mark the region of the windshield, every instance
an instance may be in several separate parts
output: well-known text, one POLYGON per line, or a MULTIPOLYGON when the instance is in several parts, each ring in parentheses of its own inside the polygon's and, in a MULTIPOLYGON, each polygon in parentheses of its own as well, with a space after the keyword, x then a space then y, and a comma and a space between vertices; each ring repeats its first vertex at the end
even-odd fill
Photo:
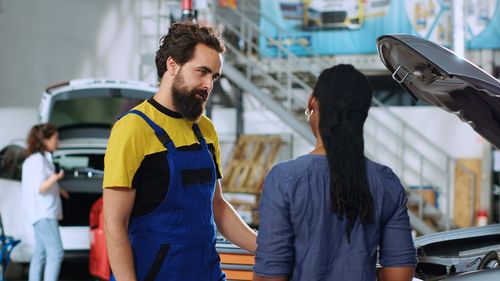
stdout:
POLYGON ((137 99, 121 97, 90 97, 88 98, 82 98, 66 100, 56 100, 53 106, 52 113, 50 117, 49 122, 54 124, 58 127, 67 127, 77 125, 98 125, 111 126, 119 115, 129 110, 144 100, 140 99, 137 99))

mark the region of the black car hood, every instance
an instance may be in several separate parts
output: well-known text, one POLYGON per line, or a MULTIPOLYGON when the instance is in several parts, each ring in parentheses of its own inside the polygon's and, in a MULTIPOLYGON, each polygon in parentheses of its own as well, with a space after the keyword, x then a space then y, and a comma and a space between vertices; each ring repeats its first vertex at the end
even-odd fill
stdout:
POLYGON ((424 39, 410 35, 384 35, 377 38, 378 53, 386 67, 393 73, 393 77, 413 98, 427 102, 437 106, 456 115, 463 121, 467 123, 478 133, 496 147, 500 149, 500 82, 484 71, 470 62, 461 58, 448 49, 424 39))

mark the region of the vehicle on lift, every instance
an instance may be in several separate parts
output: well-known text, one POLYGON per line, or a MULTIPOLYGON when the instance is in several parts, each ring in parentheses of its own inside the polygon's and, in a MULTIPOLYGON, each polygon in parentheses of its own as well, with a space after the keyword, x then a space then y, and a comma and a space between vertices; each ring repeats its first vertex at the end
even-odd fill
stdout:
MULTIPOLYGON (((88 259, 90 243, 89 236, 89 215, 92 205, 102 196, 102 181, 104 165, 104 156, 107 142, 111 128, 117 117, 156 93, 157 87, 143 82, 100 79, 77 79, 51 86, 44 91, 39 109, 39 123, 51 122, 57 126, 60 140, 59 147, 53 154, 55 165, 65 171, 65 176, 58 184, 70 194, 69 200, 62 200, 63 206, 63 218, 60 222, 60 232, 66 259, 88 259)), ((13 261, 25 263, 29 262, 32 252, 33 242, 33 230, 23 215, 20 191, 21 187, 20 176, 20 168, 23 160, 22 153, 25 144, 22 142, 12 145, 0 151, 2 159, 15 159, 16 164, 12 171, 2 168, 2 172, 13 174, 10 180, 0 180, 0 189, 3 193, 0 197, 0 206, 7 206, 0 209, 2 218, 10 218, 3 220, 5 230, 12 229, 16 231, 7 234, 28 242, 14 248, 11 257, 13 261)))
MULTIPOLYGON (((500 82, 490 75, 476 66, 447 49, 430 41, 410 35, 384 35, 377 38, 378 52, 382 61, 392 74, 392 76, 413 98, 435 105, 453 114, 468 124, 478 133, 496 147, 500 149, 500 82)), ((454 230, 422 236, 415 240, 415 246, 417 250, 417 260, 416 277, 426 280, 440 280, 487 281, 500 280, 500 223, 487 226, 454 230)))
POLYGON ((362 0, 349 1, 345 0, 308 0, 304 2, 304 6, 303 10, 304 14, 303 19, 303 24, 306 29, 317 28, 339 28, 358 29, 363 26, 364 16, 364 5, 362 0))

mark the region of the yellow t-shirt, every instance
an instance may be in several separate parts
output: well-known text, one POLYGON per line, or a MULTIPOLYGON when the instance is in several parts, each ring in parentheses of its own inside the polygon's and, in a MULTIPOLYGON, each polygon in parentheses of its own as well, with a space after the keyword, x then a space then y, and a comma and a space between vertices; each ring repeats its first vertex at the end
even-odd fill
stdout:
MULTIPOLYGON (((160 204, 168 191, 170 175, 166 156, 168 152, 156 136, 152 128, 139 116, 135 114, 127 114, 114 124, 108 143, 104 161, 104 171, 103 188, 116 187, 136 188, 136 199, 132 215, 146 214, 160 204)), ((192 129, 193 122, 183 118, 180 114, 167 109, 151 98, 133 108, 144 113, 154 122, 165 130, 178 150, 200 150, 200 145, 192 129)), ((218 137, 213 124, 206 116, 202 116, 198 122, 199 127, 213 157, 218 178, 221 178, 220 151, 218 141, 218 137)))

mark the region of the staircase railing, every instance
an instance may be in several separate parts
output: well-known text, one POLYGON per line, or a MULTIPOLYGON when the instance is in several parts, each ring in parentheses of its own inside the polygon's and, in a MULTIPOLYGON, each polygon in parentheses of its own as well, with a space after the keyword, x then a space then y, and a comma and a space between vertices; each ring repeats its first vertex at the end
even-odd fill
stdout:
MULTIPOLYGON (((298 120, 303 120, 303 109, 306 104, 307 97, 312 91, 311 86, 294 73, 295 66, 305 62, 304 58, 300 58, 285 47, 281 40, 277 40, 259 28, 259 25, 250 19, 245 11, 227 9, 224 13, 233 13, 233 17, 238 19, 240 25, 236 25, 218 12, 214 14, 216 24, 224 27, 228 50, 227 61, 235 67, 232 72, 239 71, 254 85, 254 90, 259 89, 259 93, 267 93, 273 102, 272 111, 282 112, 283 107, 290 115, 282 114, 282 119, 291 116, 298 120), (271 64, 261 64, 262 58, 258 40, 265 40, 277 48, 278 54, 271 64)), ((444 204, 444 219, 439 219, 438 224, 444 224, 443 229, 449 229, 451 225, 450 217, 451 213, 451 192, 455 163, 454 159, 385 106, 381 101, 373 99, 377 113, 371 112, 365 126, 367 154, 372 155, 376 160, 393 167, 397 167, 396 172, 407 185, 421 189, 425 186, 429 186, 441 196, 440 204, 444 204), (382 148, 383 152, 392 155, 394 159, 388 162, 377 152, 377 148, 382 148)), ((295 122, 293 129, 312 142, 311 135, 308 128, 304 128, 303 122, 295 122)), ((316 63, 314 59, 308 60, 310 75, 316 77, 323 67, 316 63)), ((418 206, 418 219, 423 220, 425 213, 424 201, 420 195, 418 206)), ((270 20, 264 16, 259 20, 270 20)), ((280 29, 283 34, 287 32, 280 29)), ((286 123, 290 122, 284 119, 286 123)))
MULTIPOLYGON (((291 38, 292 34, 286 29, 282 27, 271 17, 265 13, 261 13, 259 8, 255 4, 256 0, 251 1, 242 1, 241 9, 245 11, 245 14, 251 13, 263 20, 270 23, 277 32, 277 38, 291 38)), ((300 45, 299 48, 306 54, 308 54, 308 59, 314 61, 314 65, 312 65, 317 67, 312 69, 311 68, 311 72, 318 76, 323 68, 327 67, 328 62, 325 63, 317 53, 316 50, 308 45, 300 45)))
MULTIPOLYGON (((260 56, 260 46, 254 40, 257 36, 265 34, 258 25, 249 19, 241 11, 236 10, 232 11, 240 18, 241 24, 239 28, 229 22, 222 16, 215 14, 215 18, 218 24, 223 24, 226 31, 237 37, 238 43, 226 42, 228 46, 232 46, 230 51, 237 50, 247 57, 254 58, 253 63, 259 65, 259 69, 268 73, 272 73, 276 74, 275 82, 279 78, 280 89, 284 91, 279 93, 279 95, 285 95, 287 103, 284 105, 290 110, 294 107, 304 107, 306 103, 307 95, 292 95, 294 89, 301 88, 307 93, 311 92, 311 87, 293 72, 294 66, 303 62, 298 57, 287 49, 280 40, 277 40, 268 36, 265 37, 271 44, 276 45, 278 50, 283 54, 274 63, 269 65, 265 69, 259 62, 260 56), (244 44, 243 48, 238 48, 234 46, 241 45, 242 41, 244 44)), ((251 68, 244 71, 249 78, 253 73, 251 72, 254 67, 247 63, 246 67, 251 68)), ((316 77, 319 73, 321 68, 311 64, 311 69, 317 69, 311 73, 316 77)), ((243 58, 244 61, 236 61, 235 64, 238 65, 249 61, 243 58)), ((242 56, 236 56, 235 59, 242 59, 242 56)), ((268 81, 275 87, 276 83, 268 81)))

